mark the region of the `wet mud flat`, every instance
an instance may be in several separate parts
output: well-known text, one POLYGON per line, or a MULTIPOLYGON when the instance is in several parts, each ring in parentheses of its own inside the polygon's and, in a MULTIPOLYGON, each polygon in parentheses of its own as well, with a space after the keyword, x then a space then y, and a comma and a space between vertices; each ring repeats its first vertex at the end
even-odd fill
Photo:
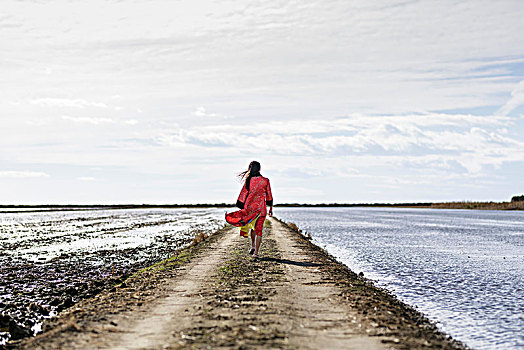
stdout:
POLYGON ((210 234, 200 233, 192 240, 188 246, 177 251, 169 258, 143 268, 137 271, 126 278, 122 277, 117 284, 113 284, 92 298, 84 300, 55 316, 45 320, 42 329, 42 333, 32 338, 26 338, 9 342, 0 349, 61 349, 88 348, 92 347, 81 343, 81 333, 99 334, 118 332, 113 316, 132 310, 136 310, 167 296, 168 292, 166 286, 171 279, 176 278, 185 267, 197 256, 213 248, 214 244, 224 236, 227 229, 223 228, 210 234))
POLYGON ((202 242, 180 251, 176 256, 136 273, 121 284, 90 299, 81 302, 44 324, 44 332, 34 338, 9 343, 8 348, 32 349, 87 348, 95 344, 97 348, 112 348, 142 340, 134 337, 133 323, 128 319, 137 318, 145 322, 160 309, 148 307, 180 292, 180 298, 174 301, 179 304, 187 299, 171 319, 162 323, 149 323, 147 333, 153 342, 144 348, 221 348, 242 349, 283 348, 343 348, 350 344, 361 345, 353 348, 402 349, 467 349, 464 345, 443 333, 421 313, 401 302, 385 290, 375 287, 371 281, 354 273, 312 242, 293 226, 272 219, 261 248, 261 258, 254 260, 245 253, 249 243, 230 229, 223 229, 202 242), (195 276, 188 267, 206 264, 213 252, 216 256, 209 274, 202 276, 195 276), (201 280, 191 293, 179 290, 179 286, 197 279, 201 280), (173 290, 167 287, 178 279, 173 290), (159 337, 165 342, 154 344, 159 337), (123 333, 128 342, 121 342, 123 333))
POLYGON ((46 263, 4 263, 1 269, 0 289, 6 298, 0 304, 0 339, 18 339, 33 335, 40 330, 39 324, 44 320, 72 306, 81 300, 89 298, 120 283, 133 272, 156 263, 162 258, 174 253, 178 245, 182 246, 188 242, 179 242, 161 250, 153 257, 144 257, 140 259, 142 248, 127 249, 119 252, 117 258, 113 252, 102 251, 73 257, 65 255, 46 263), (96 260, 96 267, 89 263, 96 260))
POLYGON ((195 236, 207 234, 220 227, 218 223, 208 218, 199 224, 199 220, 191 217, 199 213, 171 213, 150 212, 109 211, 95 213, 91 212, 81 213, 46 213, 17 215, 13 214, 0 222, 0 317, 0 349, 8 340, 15 341, 40 333, 43 322, 52 318, 81 301, 113 288, 134 273, 174 255, 193 241, 195 236), (183 229, 173 229, 186 219, 193 224, 182 224, 183 229), (151 235, 149 240, 144 239, 140 236, 151 235))

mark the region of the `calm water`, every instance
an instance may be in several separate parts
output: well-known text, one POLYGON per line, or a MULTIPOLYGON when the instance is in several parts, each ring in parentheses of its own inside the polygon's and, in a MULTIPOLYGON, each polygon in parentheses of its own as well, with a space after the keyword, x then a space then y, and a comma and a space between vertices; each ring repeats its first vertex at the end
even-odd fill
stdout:
POLYGON ((302 229, 310 233, 317 244, 323 247, 356 272, 361 272, 392 292, 405 302, 415 307, 437 323, 441 329, 471 347, 481 349, 511 349, 524 348, 524 212, 481 211, 389 208, 277 208, 274 215, 288 222, 294 222, 302 229))

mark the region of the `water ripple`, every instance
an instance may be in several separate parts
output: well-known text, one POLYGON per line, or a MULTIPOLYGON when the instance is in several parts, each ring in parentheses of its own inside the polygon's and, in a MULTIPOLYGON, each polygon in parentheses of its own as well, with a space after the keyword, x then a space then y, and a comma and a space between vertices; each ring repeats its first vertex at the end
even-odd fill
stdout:
POLYGON ((364 272, 366 276, 376 280, 378 285, 388 288, 402 300, 423 312, 443 330, 472 347, 480 349, 515 349, 524 347, 524 213, 519 212, 380 208, 279 208, 276 215, 284 220, 293 222, 312 235, 315 242, 329 251, 356 272, 364 272))

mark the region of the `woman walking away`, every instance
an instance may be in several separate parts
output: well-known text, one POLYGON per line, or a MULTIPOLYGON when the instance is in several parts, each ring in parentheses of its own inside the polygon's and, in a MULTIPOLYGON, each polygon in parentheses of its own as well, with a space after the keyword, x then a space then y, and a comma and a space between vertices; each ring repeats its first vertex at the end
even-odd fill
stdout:
POLYGON ((255 225, 255 230, 250 231, 252 244, 249 252, 254 258, 258 258, 258 253, 262 238, 263 224, 267 214, 266 205, 270 207, 269 212, 269 216, 273 215, 272 207, 273 205, 273 199, 271 191, 269 179, 263 177, 260 173, 261 168, 260 163, 256 161, 252 161, 249 166, 248 170, 241 172, 238 176, 245 181, 237 201, 236 206, 243 210, 248 217, 254 215, 259 215, 255 225))

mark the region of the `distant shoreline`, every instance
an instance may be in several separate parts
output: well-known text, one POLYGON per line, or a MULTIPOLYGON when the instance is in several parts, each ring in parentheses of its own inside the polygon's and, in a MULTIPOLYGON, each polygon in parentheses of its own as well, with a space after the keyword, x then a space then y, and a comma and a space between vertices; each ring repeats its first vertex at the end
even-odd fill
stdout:
MULTIPOLYGON (((442 209, 462 209, 485 210, 524 210, 524 201, 500 202, 478 202, 463 201, 459 202, 440 202, 434 203, 430 202, 410 203, 321 203, 317 204, 301 203, 288 203, 276 204, 275 207, 302 207, 306 208, 313 207, 377 207, 400 208, 419 208, 442 209)), ((129 209, 143 209, 162 208, 166 209, 173 208, 218 208, 222 207, 231 208, 235 207, 234 204, 226 203, 200 203, 196 204, 119 204, 105 205, 101 204, 71 205, 52 204, 36 205, 0 205, 0 213, 31 212, 70 210, 80 211, 85 210, 129 209)))
POLYGON ((416 203, 369 203, 347 204, 336 203, 322 204, 299 204, 295 203, 289 204, 281 204, 275 206, 277 207, 382 207, 405 208, 418 208, 441 209, 457 209, 480 210, 524 210, 524 201, 504 202, 473 202, 466 201, 462 202, 416 203))

